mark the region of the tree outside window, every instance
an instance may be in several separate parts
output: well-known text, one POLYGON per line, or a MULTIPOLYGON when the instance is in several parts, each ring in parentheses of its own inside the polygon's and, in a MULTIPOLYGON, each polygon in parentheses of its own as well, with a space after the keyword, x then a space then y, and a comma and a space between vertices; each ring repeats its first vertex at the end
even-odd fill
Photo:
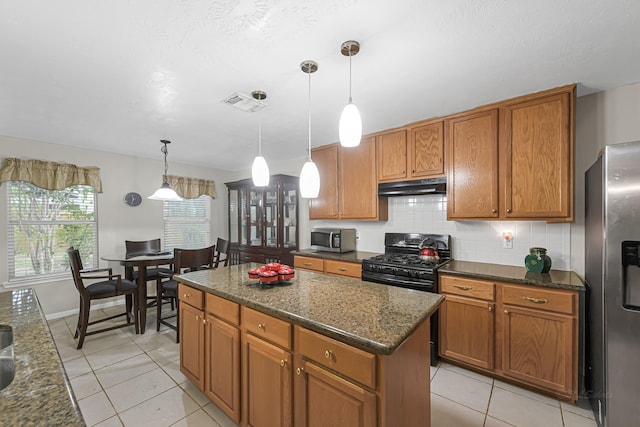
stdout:
POLYGON ((27 279, 32 277, 62 274, 70 270, 66 251, 70 246, 79 249, 85 268, 97 267, 97 239, 96 192, 92 187, 81 185, 68 187, 63 190, 46 190, 29 183, 21 181, 10 181, 8 187, 8 229, 9 279, 27 279))

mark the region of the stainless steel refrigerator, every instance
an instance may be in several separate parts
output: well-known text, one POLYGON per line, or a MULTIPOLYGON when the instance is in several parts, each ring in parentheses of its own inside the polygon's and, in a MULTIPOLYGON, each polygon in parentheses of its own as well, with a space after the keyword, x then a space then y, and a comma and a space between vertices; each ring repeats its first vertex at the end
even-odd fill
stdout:
POLYGON ((585 272, 587 287, 587 346, 586 351, 587 387, 592 407, 599 426, 612 427, 640 426, 640 205, 640 141, 607 146, 592 167, 586 172, 585 211, 585 272))

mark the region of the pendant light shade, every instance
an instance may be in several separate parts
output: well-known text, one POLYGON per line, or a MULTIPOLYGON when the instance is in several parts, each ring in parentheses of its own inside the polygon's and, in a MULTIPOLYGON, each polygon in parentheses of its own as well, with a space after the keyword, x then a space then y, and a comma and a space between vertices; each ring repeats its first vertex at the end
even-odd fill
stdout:
POLYGON ((341 53, 349 58, 349 101, 342 112, 339 123, 339 136, 340 144, 344 147, 354 147, 359 145, 362 137, 362 123, 360 114, 356 105, 352 102, 351 89, 352 82, 351 73, 351 58, 359 52, 360 46, 357 41, 347 41, 341 44, 341 53))
POLYGON ((167 145, 171 143, 170 141, 166 140, 161 140, 161 143, 164 144, 161 150, 164 154, 164 169, 163 182, 160 188, 147 198, 153 200, 172 201, 177 201, 184 200, 168 185, 167 172, 168 168, 167 157, 168 152, 167 145))
POLYGON ((303 166, 300 175, 300 196, 304 198, 318 198, 320 187, 320 179, 319 172, 317 167, 311 158, 311 74, 318 70, 318 63, 308 60, 301 63, 301 70, 309 75, 308 91, 309 93, 308 100, 308 159, 303 166))
MULTIPOLYGON (((261 187, 268 186, 270 178, 270 172, 265 158, 261 155, 261 122, 259 119, 259 133, 258 137, 259 147, 259 151, 258 155, 254 160, 252 167, 252 178, 254 186, 261 187)), ((257 90, 252 92, 252 96, 257 99, 259 103, 267 97, 266 93, 262 91, 257 90)))

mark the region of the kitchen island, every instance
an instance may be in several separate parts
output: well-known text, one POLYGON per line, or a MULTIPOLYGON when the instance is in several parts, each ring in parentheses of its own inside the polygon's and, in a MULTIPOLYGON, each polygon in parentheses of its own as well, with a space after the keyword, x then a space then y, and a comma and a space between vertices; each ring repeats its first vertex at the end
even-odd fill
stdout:
POLYGON ((180 309, 181 371, 234 420, 242 425, 260 424, 267 425, 352 425, 357 422, 372 426, 426 426, 430 425, 429 350, 429 320, 443 300, 443 296, 298 269, 291 283, 276 285, 261 285, 247 273, 258 264, 244 264, 219 269, 194 272, 173 276, 182 284, 179 291, 180 309), (231 377, 221 381, 226 372, 232 372, 231 377))
POLYGON ((0 425, 4 427, 16 426, 86 426, 72 391, 45 319, 33 290, 29 289, 0 293, 0 324, 10 325, 13 329, 13 346, 15 366, 15 375, 13 381, 5 388, 0 391, 0 425))

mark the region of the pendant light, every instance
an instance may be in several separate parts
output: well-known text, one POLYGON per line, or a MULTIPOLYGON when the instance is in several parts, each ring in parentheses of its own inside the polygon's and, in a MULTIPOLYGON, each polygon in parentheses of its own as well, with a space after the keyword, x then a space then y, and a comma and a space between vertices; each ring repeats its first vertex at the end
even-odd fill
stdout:
POLYGON ((308 159, 303 166, 300 175, 300 196, 304 198, 317 198, 320 190, 320 179, 319 172, 317 167, 311 158, 311 74, 317 71, 318 67, 318 63, 308 60, 301 63, 301 70, 309 75, 308 91, 308 159))
POLYGON ((359 52, 360 48, 360 44, 356 41, 345 41, 341 46, 341 53, 345 56, 349 56, 349 102, 344 108, 339 121, 339 136, 340 144, 344 147, 355 147, 359 145, 362 137, 362 123, 360 114, 356 105, 352 103, 351 88, 351 84, 352 80, 351 75, 351 58, 359 52))
MULTIPOLYGON (((270 172, 265 159, 261 153, 261 120, 259 120, 259 136, 258 140, 259 144, 259 151, 258 156, 254 159, 252 167, 252 178, 254 186, 259 187, 263 187, 268 186, 270 178, 270 172)), ((267 96, 265 92, 257 90, 251 93, 254 99, 258 100, 259 106, 262 100, 266 99, 267 96)))
POLYGON ((163 182, 162 186, 151 195, 148 199, 156 200, 171 201, 179 201, 184 200, 169 186, 167 178, 167 172, 168 168, 167 157, 168 152, 167 145, 171 143, 170 141, 166 140, 161 140, 161 143, 164 144, 160 151, 164 153, 164 169, 163 182))

